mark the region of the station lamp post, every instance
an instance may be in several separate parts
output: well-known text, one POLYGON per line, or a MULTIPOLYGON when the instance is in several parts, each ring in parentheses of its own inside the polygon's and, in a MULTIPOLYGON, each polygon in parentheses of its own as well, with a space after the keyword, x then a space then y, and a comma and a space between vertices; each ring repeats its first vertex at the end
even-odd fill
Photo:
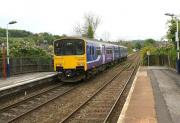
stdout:
POLYGON ((177 56, 176 69, 178 74, 180 74, 180 59, 179 46, 179 37, 178 36, 179 32, 179 28, 178 23, 179 19, 177 18, 180 16, 173 14, 167 13, 164 15, 168 16, 175 17, 176 23, 176 31, 175 35, 177 44, 177 56))
POLYGON ((7 25, 6 33, 7 39, 7 75, 9 78, 10 74, 10 68, 9 55, 9 46, 8 33, 8 26, 14 24, 18 22, 16 21, 10 21, 7 25))

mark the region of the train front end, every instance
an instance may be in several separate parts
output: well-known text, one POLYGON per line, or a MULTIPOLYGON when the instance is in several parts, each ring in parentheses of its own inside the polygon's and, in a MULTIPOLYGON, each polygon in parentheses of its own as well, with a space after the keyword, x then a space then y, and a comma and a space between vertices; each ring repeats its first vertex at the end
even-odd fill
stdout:
POLYGON ((85 71, 87 70, 86 59, 86 47, 85 43, 86 43, 83 39, 73 38, 63 38, 65 39, 56 40, 54 43, 54 70, 58 72, 59 79, 64 82, 76 82, 81 80, 85 78, 85 71))

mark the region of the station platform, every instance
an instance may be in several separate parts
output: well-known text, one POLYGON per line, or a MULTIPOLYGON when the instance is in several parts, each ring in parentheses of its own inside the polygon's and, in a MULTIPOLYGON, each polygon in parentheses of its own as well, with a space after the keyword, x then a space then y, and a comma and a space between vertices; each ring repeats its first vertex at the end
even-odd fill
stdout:
MULTIPOLYGON (((0 95, 1 97, 1 92, 6 93, 2 91, 4 91, 8 90, 12 90, 13 88, 17 88, 21 86, 22 87, 24 85, 29 85, 33 86, 31 85, 36 84, 35 82, 50 78, 52 78, 58 74, 55 72, 39 72, 35 73, 32 73, 22 74, 10 77, 6 79, 0 79, 0 95)), ((17 89, 16 90, 17 92, 17 89)))
POLYGON ((132 86, 129 93, 123 108, 118 120, 118 123, 180 123, 180 75, 178 75, 175 71, 171 70, 166 67, 140 67, 137 73, 132 86))

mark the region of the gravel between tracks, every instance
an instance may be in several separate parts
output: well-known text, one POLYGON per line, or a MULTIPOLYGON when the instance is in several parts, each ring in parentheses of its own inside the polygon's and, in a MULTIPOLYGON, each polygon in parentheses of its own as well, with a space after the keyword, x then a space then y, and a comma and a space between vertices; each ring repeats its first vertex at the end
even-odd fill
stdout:
POLYGON ((88 104, 78 111, 73 117, 70 121, 70 123, 87 123, 89 122, 102 123, 105 117, 108 113, 108 112, 115 101, 119 93, 117 92, 120 92, 125 84, 126 81, 130 73, 131 72, 125 71, 119 76, 109 85, 101 92, 90 101, 89 100, 88 104), (113 88, 114 90, 111 89, 113 88), (99 108, 100 107, 102 108, 99 108))
POLYGON ((43 107, 29 114, 29 115, 19 119, 18 121, 17 119, 17 123, 25 123, 34 122, 39 123, 44 122, 42 123, 56 122, 61 120, 61 119, 69 114, 69 112, 71 112, 83 102, 90 96, 99 88, 105 83, 105 81, 114 76, 114 74, 122 68, 122 66, 117 67, 119 68, 115 68, 99 75, 100 76, 96 76, 94 79, 87 81, 89 82, 82 83, 82 85, 69 93, 60 98, 59 98, 43 107))
POLYGON ((7 97, 0 98, 1 106, 0 104, 0 109, 1 109, 9 105, 11 105, 27 98, 37 94, 37 93, 41 93, 42 91, 49 90, 51 88, 55 87, 57 84, 57 82, 55 82, 49 83, 51 82, 43 84, 40 86, 41 85, 36 86, 32 89, 33 88, 25 90, 18 93, 16 93, 11 95, 5 96, 7 97))
MULTIPOLYGON (((64 117, 66 116, 77 107, 90 96, 108 80, 114 76, 115 74, 116 73, 122 69, 122 65, 113 68, 101 74, 100 74, 93 79, 89 80, 86 82, 81 83, 81 86, 73 90, 69 93, 55 100, 36 110, 31 113, 30 113, 22 118, 21 118, 14 122, 21 123, 27 123, 31 122, 38 123, 51 123, 59 121, 64 117)), ((129 59, 132 60, 132 58, 129 59)))

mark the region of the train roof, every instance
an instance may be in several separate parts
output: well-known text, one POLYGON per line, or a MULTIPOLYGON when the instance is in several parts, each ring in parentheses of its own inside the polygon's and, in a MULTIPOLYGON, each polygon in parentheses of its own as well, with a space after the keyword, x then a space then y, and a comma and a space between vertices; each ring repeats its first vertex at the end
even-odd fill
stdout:
POLYGON ((99 43, 107 45, 115 46, 119 46, 123 48, 127 48, 127 47, 120 45, 110 43, 102 41, 100 41, 96 39, 91 39, 83 37, 65 37, 60 39, 54 40, 57 41, 63 39, 81 39, 85 41, 95 43, 99 43))

